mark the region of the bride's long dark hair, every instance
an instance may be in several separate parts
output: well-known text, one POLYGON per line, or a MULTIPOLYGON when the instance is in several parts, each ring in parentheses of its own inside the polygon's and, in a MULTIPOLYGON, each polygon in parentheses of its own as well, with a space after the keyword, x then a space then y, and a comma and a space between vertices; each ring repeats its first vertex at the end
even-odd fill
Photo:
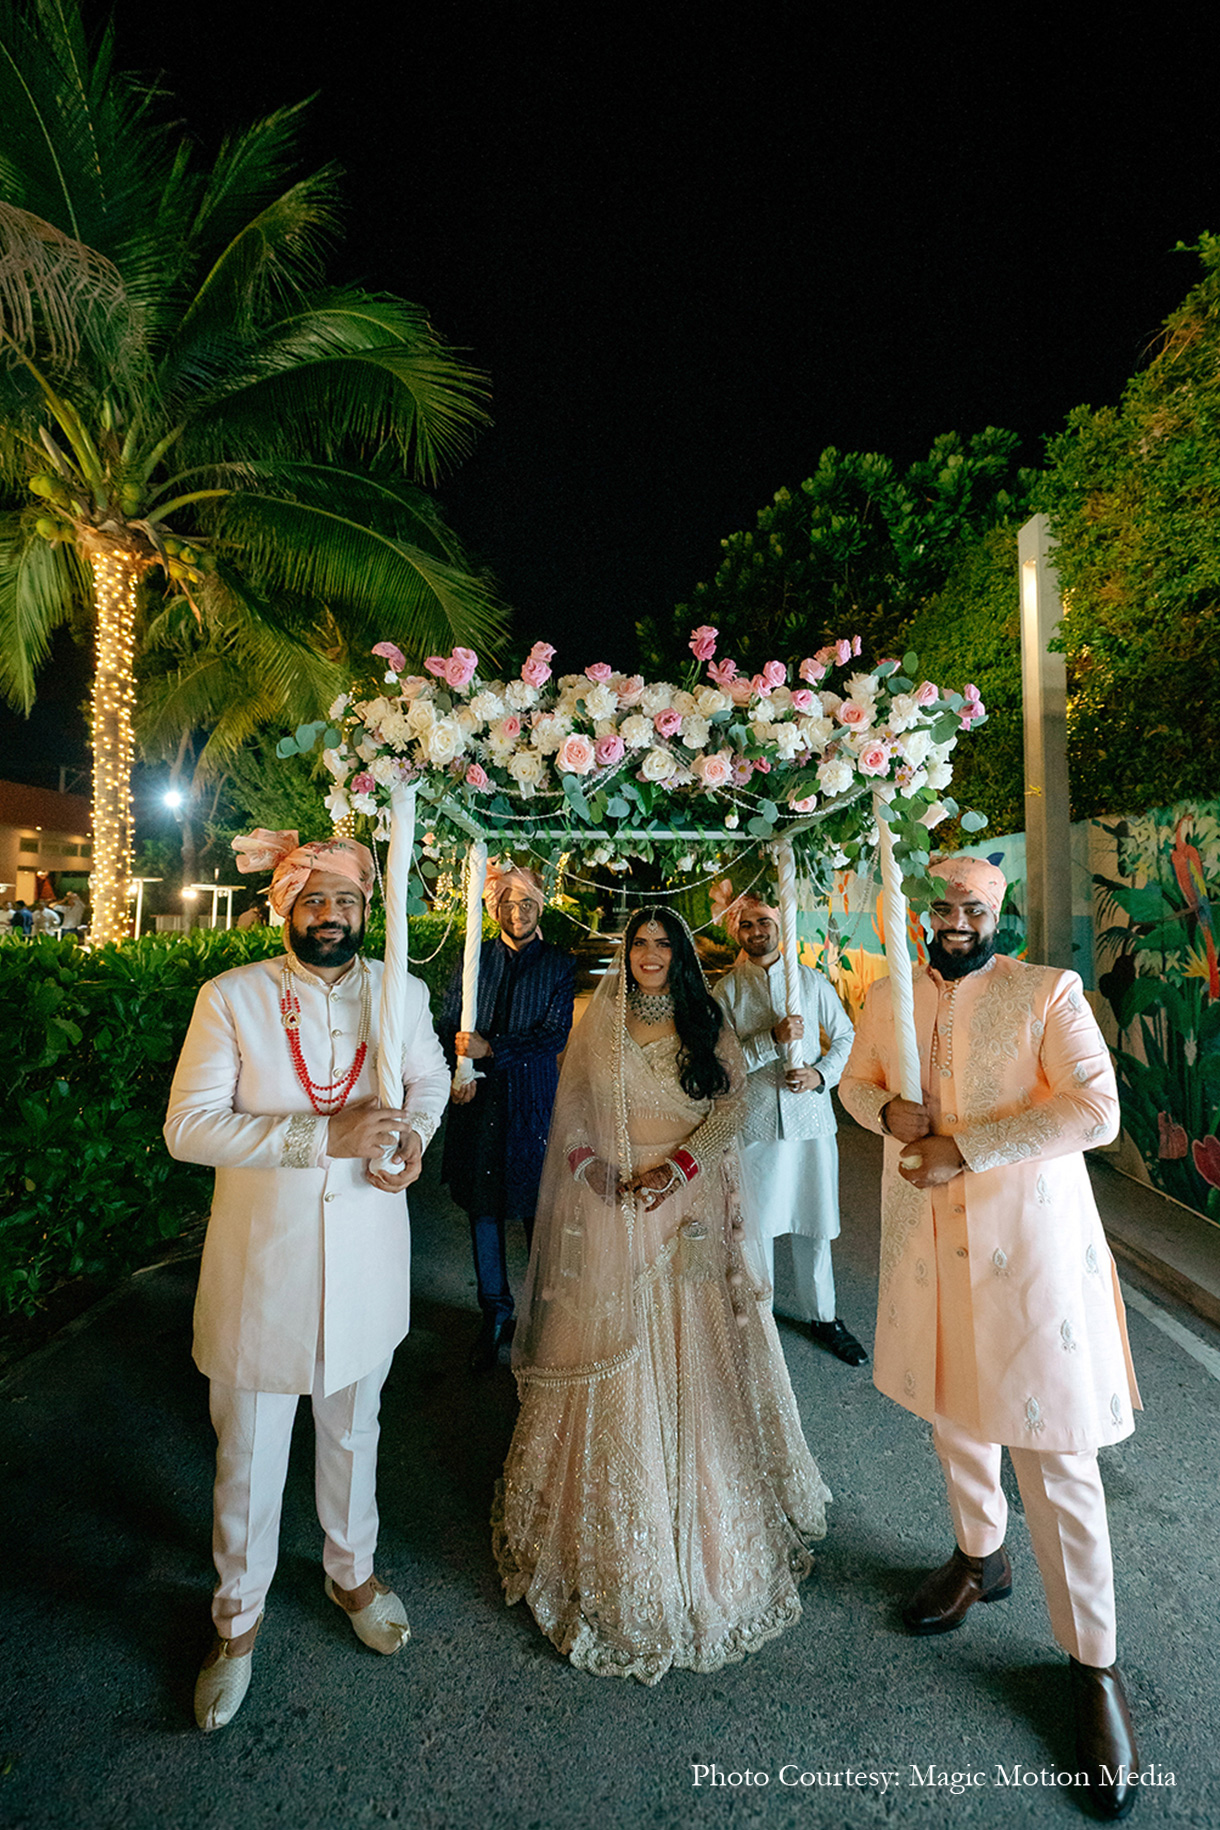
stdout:
POLYGON ((684 1092, 692 1099, 712 1099, 729 1092, 731 1081, 716 1051, 724 1019, 720 1006, 709 996, 696 953, 684 924, 663 904, 637 910, 628 924, 622 949, 629 989, 635 983, 630 964, 631 947, 642 926, 653 921, 662 926, 672 949, 668 988, 674 1004, 674 1023, 681 1046, 678 1057, 679 1081, 684 1092))

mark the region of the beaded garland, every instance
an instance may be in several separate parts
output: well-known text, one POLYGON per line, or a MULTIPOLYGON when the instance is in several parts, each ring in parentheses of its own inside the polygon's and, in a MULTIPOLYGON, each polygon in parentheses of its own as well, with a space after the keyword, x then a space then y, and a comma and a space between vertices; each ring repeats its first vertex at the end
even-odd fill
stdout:
POLYGON ((361 992, 357 1046, 354 1059, 346 1074, 329 1083, 317 1083, 311 1078, 305 1061, 299 1033, 301 1016, 300 1004, 292 983, 291 969, 286 963, 282 970, 281 1018, 296 1076, 314 1111, 320 1115, 329 1117, 342 1110, 361 1073, 368 1051, 368 1039, 371 1028, 371 996, 369 974, 365 961, 361 958, 359 965, 361 976, 361 992))

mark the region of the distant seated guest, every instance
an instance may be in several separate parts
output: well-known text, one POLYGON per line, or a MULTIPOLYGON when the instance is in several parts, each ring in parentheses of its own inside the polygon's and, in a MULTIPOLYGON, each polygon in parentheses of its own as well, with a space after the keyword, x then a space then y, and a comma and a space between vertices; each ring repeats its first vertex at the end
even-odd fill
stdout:
POLYGON ((32 931, 35 935, 50 934, 58 934, 60 930, 60 920, 57 912, 51 904, 40 901, 32 912, 31 923, 32 931))
POLYGON ((12 906, 11 925, 12 931, 22 938, 29 939, 32 929, 33 915, 23 899, 18 898, 12 906))

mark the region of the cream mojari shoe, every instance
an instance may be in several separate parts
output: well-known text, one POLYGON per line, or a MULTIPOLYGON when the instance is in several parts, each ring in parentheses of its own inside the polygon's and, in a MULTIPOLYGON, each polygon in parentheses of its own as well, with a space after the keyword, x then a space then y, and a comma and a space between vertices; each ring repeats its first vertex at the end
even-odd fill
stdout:
POLYGON ((369 1579, 375 1591, 373 1600, 361 1610, 353 1612, 344 1606, 329 1575, 324 1582, 325 1594, 347 1614, 353 1630, 361 1641, 375 1651, 388 1655, 399 1651, 411 1637, 404 1605, 398 1596, 374 1575, 369 1579))
MULTIPOLYGON (((218 1637, 212 1652, 199 1673, 194 1694, 194 1711, 197 1724, 202 1731, 209 1732, 226 1726, 239 1711, 248 1690, 252 1673, 253 1647, 244 1655, 230 1656, 228 1650, 230 1641, 218 1637)), ((259 1616, 255 1631, 261 1627, 263 1616, 259 1616)))

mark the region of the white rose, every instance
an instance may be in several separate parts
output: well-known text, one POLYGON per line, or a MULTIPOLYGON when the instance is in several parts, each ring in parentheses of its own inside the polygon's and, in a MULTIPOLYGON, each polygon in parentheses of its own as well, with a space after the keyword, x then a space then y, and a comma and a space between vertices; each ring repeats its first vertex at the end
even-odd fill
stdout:
POLYGON ((811 715, 798 718, 797 727, 807 748, 821 752, 831 740, 835 727, 831 720, 823 716, 811 715))
POLYGON ((377 740, 369 736, 365 736, 356 747, 356 753, 362 761, 370 762, 381 752, 381 747, 377 740))
POLYGON ((670 683, 658 682, 647 685, 642 692, 640 703, 642 711, 650 717, 663 710, 668 709, 671 705, 675 689, 670 683))
POLYGON ((926 772, 927 785, 937 791, 948 787, 952 779, 952 770, 949 764, 943 760, 931 763, 926 772))
POLYGON ((413 737, 421 737, 430 730, 436 719, 436 707, 430 699, 419 697, 412 701, 406 718, 407 728, 413 737))
POLYGON ((790 688, 785 685, 777 688, 771 694, 769 702, 773 710, 783 712, 790 710, 792 702, 792 693, 790 688))
POLYGON ((774 741, 775 728, 768 720, 754 720, 749 727, 751 736, 756 744, 766 746, 774 741))
POLYGON ((350 695, 342 692, 332 703, 328 710, 327 718, 334 720, 342 716, 350 703, 350 695))
POLYGON ((480 723, 489 724, 501 717, 504 711, 504 703, 502 697, 490 689, 483 689, 470 703, 469 710, 480 723))
POLYGON ((920 823, 930 830, 942 821, 946 816, 947 810, 940 801, 934 801, 920 817, 920 823))
POLYGON ((545 765, 542 757, 537 750, 522 748, 514 752, 507 762, 507 770, 524 793, 532 793, 534 788, 543 777, 545 770, 545 765))
POLYGON ((670 706, 684 718, 698 711, 697 702, 695 696, 686 690, 679 690, 673 693, 670 706))
POLYGON ((774 741, 783 760, 791 761, 802 747, 802 737, 796 722, 788 722, 773 726, 774 741))
POLYGON ((328 749, 323 751, 323 759, 325 767, 341 784, 351 771, 352 761, 346 750, 346 745, 341 745, 338 749, 332 750, 328 749))
POLYGON ((900 693, 893 696, 887 716, 887 722, 891 731, 896 734, 909 730, 912 725, 916 723, 920 715, 920 708, 914 695, 900 693))
POLYGON ((536 704, 539 694, 538 689, 522 680, 513 680, 507 687, 505 698, 512 709, 519 711, 531 708, 536 704))
POLYGON ((846 696, 862 703, 871 703, 876 697, 879 683, 874 675, 857 673, 850 677, 846 686, 846 696))
POLYGON ((454 719, 466 738, 471 737, 479 727, 481 721, 469 705, 458 705, 452 714, 454 719))
POLYGON ((654 747, 644 756, 641 766, 641 772, 646 780, 656 782, 667 782, 675 775, 677 767, 675 760, 667 751, 654 747))
POLYGON ((823 792, 831 797, 845 792, 852 785, 854 773, 850 764, 842 758, 832 758, 824 761, 819 765, 817 773, 823 792))
POLYGON ((597 719, 594 730, 595 739, 615 734, 617 730, 617 722, 615 717, 611 716, 597 719))
POLYGON ((596 721, 611 717, 617 710, 617 695, 607 682, 593 684, 583 695, 585 709, 589 718, 596 721))
POLYGON ((433 723, 424 740, 424 745, 428 761, 437 766, 443 766, 454 760, 466 747, 466 738, 456 719, 442 717, 433 723))
POLYGON ((650 744, 654 733, 653 726, 650 718, 637 713, 626 718, 619 730, 627 749, 638 749, 650 744))
POLYGON ((900 753, 913 768, 918 768, 926 761, 931 747, 930 736, 926 730, 908 731, 899 740, 897 747, 900 753))
POLYGON ((398 779, 398 771, 395 761, 389 756, 380 756, 372 762, 370 771, 375 781, 382 786, 390 786, 398 779))
POLYGON ((696 714, 684 715, 680 733, 682 742, 688 747, 695 750, 703 749, 708 742, 709 734, 709 726, 706 719, 696 714))
POLYGON ((728 708, 732 703, 727 694, 707 685, 700 687, 694 696, 698 713, 709 719, 717 713, 728 708))
POLYGON ((330 790, 324 798, 324 804, 331 816, 332 821, 336 823, 346 817, 351 811, 349 799, 342 787, 336 786, 330 790))
POLYGON ((351 807, 353 811, 361 815, 370 817, 377 812, 377 804, 375 796, 370 793, 355 793, 350 796, 351 807))

